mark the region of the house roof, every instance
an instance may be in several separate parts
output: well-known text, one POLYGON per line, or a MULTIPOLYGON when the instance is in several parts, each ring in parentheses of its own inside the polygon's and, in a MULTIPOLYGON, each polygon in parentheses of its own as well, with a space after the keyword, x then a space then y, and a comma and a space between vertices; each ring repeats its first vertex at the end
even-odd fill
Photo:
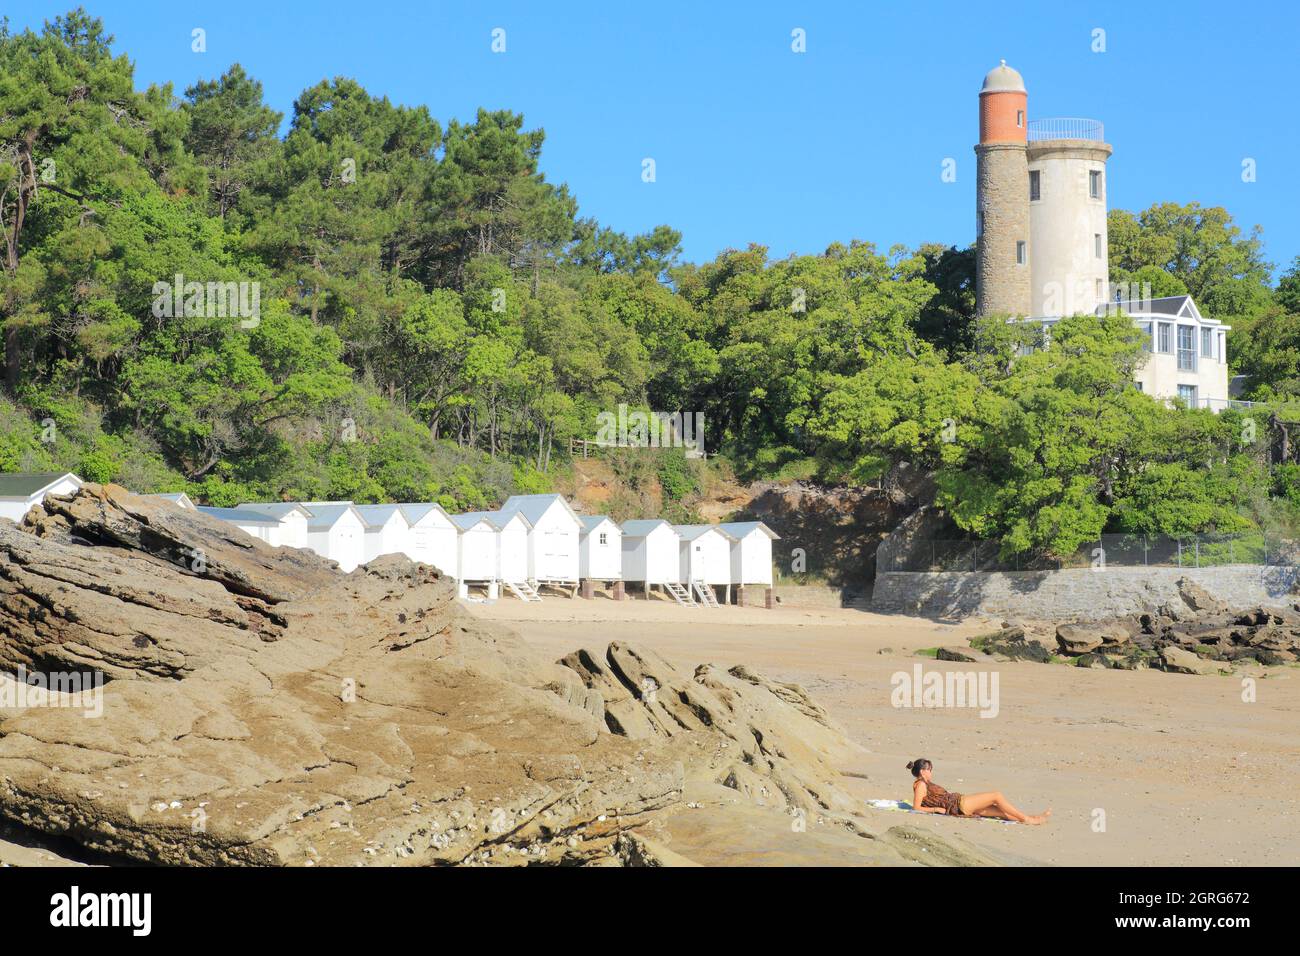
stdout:
POLYGON ((725 530, 721 525, 703 524, 696 524, 692 525, 673 525, 674 530, 686 541, 691 541, 711 531, 717 531, 725 537, 732 540, 736 540, 736 536, 725 530))
POLYGON ((779 536, 769 527, 761 521, 751 521, 747 522, 728 522, 719 524, 718 527, 724 530, 737 539, 741 538, 757 530, 765 534, 772 540, 779 540, 779 536))
POLYGON ((281 520, 294 511, 300 512, 310 520, 311 512, 300 504, 289 502, 275 502, 271 503, 241 503, 235 507, 241 510, 253 511, 262 514, 271 516, 281 520))
MULTIPOLYGON (((1175 316, 1199 317, 1199 312, 1189 294, 1148 299, 1119 301, 1113 305, 1129 314, 1151 314, 1175 316)), ((1112 307, 1108 304, 1099 308, 1105 309, 1112 307)))
POLYGON ((389 522, 395 515, 410 524, 409 520, 398 504, 368 504, 355 506, 356 510, 360 514, 368 529, 379 529, 389 522))
POLYGON ((583 533, 588 533, 593 531, 601 525, 607 523, 618 529, 619 526, 607 516, 603 515, 597 515, 595 516, 582 516, 580 518, 583 528, 583 533))
POLYGON ((575 522, 580 521, 579 517, 564 497, 558 494, 511 495, 499 511, 506 514, 518 512, 522 513, 533 526, 557 501, 575 522))
POLYGON ((235 524, 278 525, 278 519, 262 513, 238 508, 198 506, 196 510, 205 515, 235 524))
POLYGON ((13 473, 0 475, 0 498, 28 498, 38 494, 65 478, 70 478, 80 486, 81 482, 77 476, 69 472, 45 472, 41 473, 13 473))
POLYGON ((439 505, 435 503, 402 503, 398 505, 407 519, 409 524, 413 526, 433 512, 439 513, 450 521, 450 515, 439 505))
POLYGON ((621 529, 624 537, 643 537, 651 533, 659 526, 664 526, 674 530, 672 525, 662 519, 636 519, 623 522, 621 529))

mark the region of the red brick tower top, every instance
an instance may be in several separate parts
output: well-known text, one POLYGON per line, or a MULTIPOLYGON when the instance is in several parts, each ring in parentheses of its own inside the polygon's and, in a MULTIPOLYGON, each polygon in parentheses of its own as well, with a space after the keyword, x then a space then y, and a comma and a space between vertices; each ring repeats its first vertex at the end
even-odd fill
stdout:
POLYGON ((1027 93, 1021 75, 1003 61, 986 75, 980 94, 980 143, 1013 142, 1027 143, 1027 93))

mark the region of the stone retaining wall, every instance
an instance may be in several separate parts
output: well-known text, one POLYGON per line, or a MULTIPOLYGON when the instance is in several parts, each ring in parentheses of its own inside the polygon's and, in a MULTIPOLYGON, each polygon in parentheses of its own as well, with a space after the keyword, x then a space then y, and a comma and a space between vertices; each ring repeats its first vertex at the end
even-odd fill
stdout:
POLYGON ((1292 593, 1297 577, 1297 568, 1289 566, 1232 565, 1209 568, 1132 567, 1013 572, 887 572, 876 575, 872 609, 943 618, 956 618, 980 615, 1048 619, 1094 619, 1135 612, 1178 600, 1177 580, 1187 577, 1232 607, 1291 606, 1300 596, 1292 593))

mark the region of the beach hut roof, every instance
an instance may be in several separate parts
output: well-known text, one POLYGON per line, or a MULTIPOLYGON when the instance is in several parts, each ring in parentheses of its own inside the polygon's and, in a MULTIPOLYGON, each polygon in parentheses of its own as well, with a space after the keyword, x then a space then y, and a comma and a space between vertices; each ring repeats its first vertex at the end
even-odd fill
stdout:
POLYGON ((201 513, 230 523, 274 526, 279 524, 278 519, 263 513, 239 508, 200 506, 195 509, 201 513))
POLYGON ((780 536, 764 523, 760 521, 750 521, 746 522, 725 522, 717 526, 738 539, 758 530, 765 534, 772 540, 779 540, 780 536))
POLYGON ((398 504, 367 504, 355 506, 367 528, 381 528, 391 520, 396 514, 409 524, 409 520, 398 504))
POLYGON ((558 494, 535 494, 531 495, 516 495, 509 498, 499 511, 508 514, 517 512, 522 514, 528 519, 530 526, 534 525, 553 504, 558 501, 563 507, 576 521, 579 517, 563 496, 558 494))
POLYGON ((673 525, 674 530, 680 535, 683 540, 691 541, 712 530, 716 530, 732 541, 737 539, 721 525, 703 524, 694 524, 692 525, 673 525))
POLYGON ((296 511, 310 519, 311 513, 304 507, 298 504, 290 502, 279 502, 263 503, 245 502, 236 506, 239 510, 255 512, 282 520, 288 515, 296 511))
POLYGON ((66 478, 70 478, 80 486, 81 482, 76 475, 69 472, 43 472, 39 473, 15 473, 0 475, 0 498, 28 498, 42 492, 66 478))
POLYGON ((146 494, 145 498, 162 498, 162 501, 169 501, 176 505, 183 507, 194 507, 194 502, 190 501, 190 496, 184 492, 158 492, 154 494, 146 494))
POLYGON ((411 525, 416 524, 430 513, 435 511, 450 519, 450 515, 437 503, 399 503, 399 507, 411 525))
POLYGON ((584 533, 588 533, 594 530, 602 524, 608 523, 618 528, 617 523, 613 522, 612 519, 605 515, 597 515, 595 516, 581 516, 581 520, 584 533))
POLYGON ((500 511, 479 511, 451 516, 452 521, 463 530, 468 530, 480 522, 485 522, 497 530, 502 530, 516 515, 530 530, 533 526, 526 516, 517 512, 506 514, 500 511))
POLYGON ((350 511, 355 514, 364 525, 366 520, 361 517, 352 501, 332 501, 330 502, 302 502, 298 503, 308 512, 309 517, 308 526, 309 530, 327 530, 337 523, 345 513, 350 511))
POLYGON ((643 537, 651 533, 659 526, 673 527, 664 519, 635 519, 624 522, 621 527, 624 537, 643 537))

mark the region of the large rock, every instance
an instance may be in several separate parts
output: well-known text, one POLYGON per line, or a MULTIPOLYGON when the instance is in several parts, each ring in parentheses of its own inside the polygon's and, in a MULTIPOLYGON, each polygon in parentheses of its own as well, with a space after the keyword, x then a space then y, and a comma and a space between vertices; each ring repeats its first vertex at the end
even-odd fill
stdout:
POLYGON ((1057 643, 1065 653, 1073 655, 1085 654, 1104 648, 1108 651, 1119 649, 1140 632, 1140 626, 1137 622, 1127 619, 1090 622, 1058 626, 1056 633, 1057 643))
POLYGON ((1192 611, 1199 615, 1210 615, 1221 614, 1227 611, 1227 604, 1215 597, 1202 586, 1189 578, 1183 577, 1176 582, 1179 594, 1184 604, 1192 611))
MULTIPOLYGON (((0 670, 97 672, 107 677, 96 717, 84 708, 35 706, 0 711, 0 817, 21 831, 129 863, 254 865, 681 862, 642 832, 701 800, 743 832, 754 813, 803 813, 840 833, 874 836, 837 777, 856 749, 803 689, 733 666, 679 671, 650 651, 621 641, 552 662, 538 659, 517 634, 476 620, 455 598, 454 586, 429 567, 387 556, 346 575, 308 553, 268 547, 210 518, 90 484, 75 495, 49 502, 24 527, 0 526, 0 670)), ((878 841, 854 839, 845 844, 869 852, 878 841)), ((932 862, 967 860, 968 856, 935 853, 932 862)))
POLYGON ((1172 672, 1199 675, 1209 675, 1218 674, 1220 670, 1220 665, 1212 661, 1204 660, 1193 653, 1177 646, 1172 645, 1163 647, 1160 653, 1164 663, 1164 669, 1172 672))

